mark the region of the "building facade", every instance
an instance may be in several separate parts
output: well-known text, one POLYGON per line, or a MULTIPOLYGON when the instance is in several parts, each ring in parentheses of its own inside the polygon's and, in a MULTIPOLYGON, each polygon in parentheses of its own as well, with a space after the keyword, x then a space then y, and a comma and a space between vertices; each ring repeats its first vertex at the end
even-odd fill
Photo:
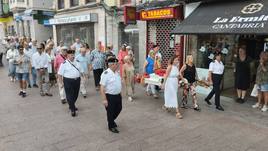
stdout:
POLYGON ((2 39, 7 36, 11 36, 15 35, 14 23, 13 20, 12 13, 10 12, 9 5, 9 1, 7 0, 1 0, 0 3, 0 39, 2 39))
POLYGON ((54 15, 53 1, 51 0, 9 0, 10 10, 12 11, 13 15, 16 34, 18 36, 23 36, 30 37, 39 41, 43 41, 48 39, 53 36, 52 35, 52 26, 50 26, 46 24, 47 20, 53 17, 54 15))

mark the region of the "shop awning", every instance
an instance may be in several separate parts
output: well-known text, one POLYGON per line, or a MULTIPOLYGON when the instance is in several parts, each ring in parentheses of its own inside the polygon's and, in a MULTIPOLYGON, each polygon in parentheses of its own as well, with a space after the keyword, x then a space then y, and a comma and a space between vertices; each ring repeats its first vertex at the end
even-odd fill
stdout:
POLYGON ((189 16, 180 24, 178 24, 171 34, 264 34, 268 35, 268 0, 244 0, 240 1, 207 3, 203 3, 189 16))

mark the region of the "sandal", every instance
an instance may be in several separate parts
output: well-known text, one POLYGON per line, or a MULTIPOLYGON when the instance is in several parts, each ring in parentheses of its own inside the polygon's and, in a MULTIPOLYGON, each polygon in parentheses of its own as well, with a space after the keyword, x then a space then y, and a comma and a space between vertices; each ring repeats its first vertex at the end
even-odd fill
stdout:
POLYGON ((183 118, 181 114, 182 113, 177 112, 176 115, 177 120, 178 119, 182 119, 183 118))

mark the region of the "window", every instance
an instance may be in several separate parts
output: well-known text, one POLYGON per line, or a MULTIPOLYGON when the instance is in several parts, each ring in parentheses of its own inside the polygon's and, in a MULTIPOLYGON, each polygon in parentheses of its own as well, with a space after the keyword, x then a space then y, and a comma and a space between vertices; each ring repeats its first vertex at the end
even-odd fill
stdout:
POLYGON ((24 0, 17 0, 17 2, 24 2, 24 0))
POLYGON ((96 0, 85 0, 86 5, 88 3, 96 2, 96 0))
POLYGON ((58 9, 63 9, 64 7, 64 0, 58 0, 58 9))
POLYGON ((131 2, 131 0, 120 0, 121 4, 120 2, 121 5, 130 4, 131 2))
POLYGON ((70 5, 71 7, 76 6, 80 5, 79 4, 79 0, 70 0, 70 5))

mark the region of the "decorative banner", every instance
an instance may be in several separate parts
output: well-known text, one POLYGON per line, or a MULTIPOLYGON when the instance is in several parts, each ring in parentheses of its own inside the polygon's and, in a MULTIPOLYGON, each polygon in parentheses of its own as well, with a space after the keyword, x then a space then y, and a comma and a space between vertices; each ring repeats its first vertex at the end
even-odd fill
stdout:
POLYGON ((145 11, 141 11, 140 14, 140 19, 143 20, 151 20, 162 19, 166 19, 177 18, 183 14, 177 10, 181 10, 178 8, 182 8, 180 7, 173 8, 173 7, 171 8, 167 8, 157 9, 145 11))
POLYGON ((130 24, 136 24, 137 17, 136 14, 136 7, 126 6, 124 8, 124 24, 127 24, 125 25, 130 24))

